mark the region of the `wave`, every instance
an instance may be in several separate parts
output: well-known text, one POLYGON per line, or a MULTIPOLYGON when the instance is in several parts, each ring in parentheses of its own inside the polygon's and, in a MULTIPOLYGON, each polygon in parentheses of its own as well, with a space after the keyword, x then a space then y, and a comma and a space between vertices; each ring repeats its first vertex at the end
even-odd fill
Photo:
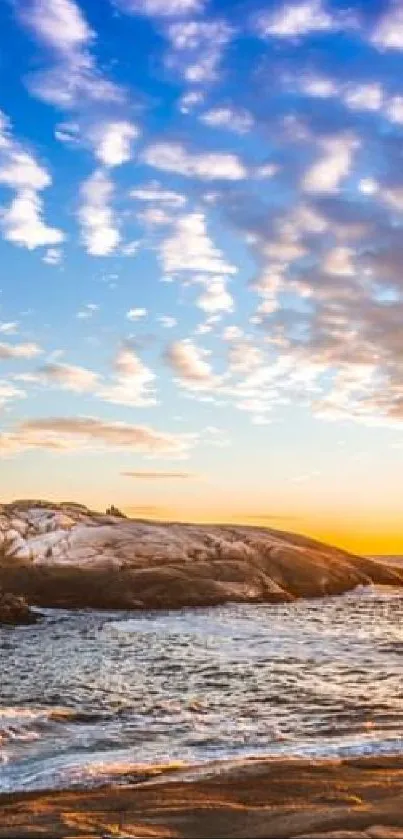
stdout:
MULTIPOLYGON (((9 707, 0 707, 0 746, 10 743, 27 742, 38 740, 52 726, 56 726, 63 723, 82 723, 99 721, 102 715, 76 711, 63 707, 40 708, 18 707, 13 706, 9 707)), ((3 752, 1 756, 3 760, 8 756, 3 752)))
POLYGON ((364 585, 360 584, 347 594, 359 595, 365 597, 380 599, 399 598, 403 598, 403 587, 398 587, 386 585, 370 583, 364 585))

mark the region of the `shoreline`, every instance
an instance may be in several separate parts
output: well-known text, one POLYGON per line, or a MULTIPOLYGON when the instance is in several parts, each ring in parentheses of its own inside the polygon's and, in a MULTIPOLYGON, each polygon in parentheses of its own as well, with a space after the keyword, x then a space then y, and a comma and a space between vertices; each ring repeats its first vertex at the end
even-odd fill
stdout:
POLYGON ((0 794, 0 839, 88 839, 110 837, 145 839, 202 839, 208 836, 217 839, 284 839, 288 837, 318 839, 325 837, 332 839, 396 839, 403 836, 403 755, 319 760, 292 758, 254 758, 215 762, 206 766, 150 767, 138 783, 110 784, 86 790, 14 793, 0 794))

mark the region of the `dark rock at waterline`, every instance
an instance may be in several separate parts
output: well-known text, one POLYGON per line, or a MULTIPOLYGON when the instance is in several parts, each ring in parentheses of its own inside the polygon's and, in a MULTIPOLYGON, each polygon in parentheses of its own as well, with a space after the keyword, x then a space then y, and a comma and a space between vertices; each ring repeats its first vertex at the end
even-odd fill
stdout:
POLYGON ((35 614, 29 607, 24 597, 5 592, 0 591, 0 624, 11 625, 28 625, 36 623, 39 619, 39 615, 35 614))

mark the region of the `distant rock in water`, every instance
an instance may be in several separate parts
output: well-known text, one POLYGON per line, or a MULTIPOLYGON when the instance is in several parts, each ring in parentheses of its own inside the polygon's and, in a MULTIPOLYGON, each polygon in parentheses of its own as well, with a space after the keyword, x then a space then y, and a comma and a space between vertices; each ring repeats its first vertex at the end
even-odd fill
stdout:
POLYGON ((31 611, 24 598, 7 592, 0 591, 0 624, 13 625, 26 625, 36 623, 39 617, 31 611))
POLYGON ((26 597, 30 603, 41 606, 71 608, 163 609, 215 605, 227 602, 272 603, 291 601, 303 597, 316 597, 346 592, 359 585, 380 584, 403 586, 403 569, 383 560, 356 556, 300 535, 258 527, 202 525, 128 519, 120 515, 96 513, 79 504, 69 502, 58 504, 44 501, 24 500, 0 506, 0 586, 9 591, 26 597))

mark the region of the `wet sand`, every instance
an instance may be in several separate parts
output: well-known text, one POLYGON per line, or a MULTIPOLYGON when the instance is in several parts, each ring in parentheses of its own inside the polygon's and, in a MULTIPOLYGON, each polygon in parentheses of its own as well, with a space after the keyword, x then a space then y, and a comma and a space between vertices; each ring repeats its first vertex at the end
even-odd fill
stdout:
POLYGON ((259 759, 210 765, 208 770, 187 772, 180 769, 141 781, 117 786, 110 786, 88 791, 14 794, 0 796, 0 839, 89 839, 95 837, 122 839, 174 839, 243 839, 247 837, 263 839, 292 837, 315 839, 399 839, 403 838, 403 756, 324 761, 271 759, 259 759))

